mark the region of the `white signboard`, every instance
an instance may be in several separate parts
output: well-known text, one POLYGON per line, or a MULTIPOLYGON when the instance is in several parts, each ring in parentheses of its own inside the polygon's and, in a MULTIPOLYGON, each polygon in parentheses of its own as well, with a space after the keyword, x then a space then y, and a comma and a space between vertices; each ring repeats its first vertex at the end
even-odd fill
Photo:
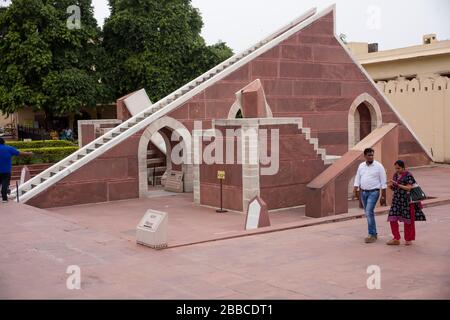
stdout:
POLYGON ((143 245, 148 246, 155 249, 167 248, 168 215, 166 212, 162 212, 150 209, 146 213, 141 220, 137 227, 136 236, 137 243, 143 245))
POLYGON ((146 93, 145 89, 141 89, 123 100, 128 110, 132 116, 134 116, 151 106, 152 104, 147 94, 146 93))
POLYGON ((31 175, 30 176, 30 172, 27 166, 24 166, 21 171, 21 173, 19 185, 21 185, 23 184, 30 179, 31 175))
POLYGON ((248 211, 246 226, 246 230, 257 229, 258 227, 259 220, 261 211, 261 206, 257 200, 255 200, 250 203, 248 211))
POLYGON ((144 223, 141 225, 144 227, 150 229, 148 230, 156 231, 160 223, 164 217, 165 213, 158 212, 154 211, 151 211, 149 215, 146 214, 144 217, 145 219, 144 223))

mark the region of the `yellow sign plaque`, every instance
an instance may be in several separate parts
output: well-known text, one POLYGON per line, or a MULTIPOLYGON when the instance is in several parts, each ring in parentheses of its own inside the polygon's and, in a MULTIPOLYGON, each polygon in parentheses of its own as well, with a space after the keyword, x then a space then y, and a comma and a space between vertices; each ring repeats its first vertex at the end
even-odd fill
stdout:
POLYGON ((218 171, 217 174, 217 178, 220 180, 225 180, 225 171, 218 171))

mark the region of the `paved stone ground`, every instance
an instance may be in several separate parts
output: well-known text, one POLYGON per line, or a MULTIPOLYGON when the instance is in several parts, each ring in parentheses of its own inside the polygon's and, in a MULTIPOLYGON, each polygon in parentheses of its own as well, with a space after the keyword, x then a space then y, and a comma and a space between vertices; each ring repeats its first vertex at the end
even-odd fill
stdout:
MULTIPOLYGON (((424 209, 429 221, 417 223, 417 240, 413 246, 388 247, 384 244, 391 236, 385 215, 377 216, 380 240, 372 245, 362 243, 367 228, 365 219, 358 219, 218 241, 158 251, 135 245, 134 228, 142 215, 142 210, 150 206, 160 210, 168 209, 171 213, 171 234, 176 233, 188 241, 241 228, 244 222, 243 215, 232 212, 217 219, 217 214, 210 208, 193 207, 186 195, 172 196, 162 193, 150 199, 44 210, 12 202, 0 205, 0 298, 69 298, 222 299, 304 299, 425 298, 450 299, 450 204, 424 209), (82 278, 81 290, 68 290, 66 286, 68 265, 77 265, 81 268, 82 278), (374 264, 381 268, 381 290, 367 289, 367 267, 374 264)), ((415 169, 413 173, 429 195, 442 198, 450 196, 450 166, 415 169)), ((300 207, 271 215, 273 224, 288 224, 305 218, 300 207)))
POLYGON ((365 219, 359 219, 304 228, 158 251, 135 245, 133 241, 108 233, 81 226, 39 209, 13 203, 0 206, 0 298, 90 298, 207 299, 239 299, 243 298, 260 299, 304 299, 423 298, 450 299, 450 205, 430 208, 426 210, 428 221, 417 224, 417 240, 413 246, 388 247, 383 243, 390 238, 386 216, 377 216, 381 238, 376 244, 364 244, 362 240, 366 231, 365 219), (81 290, 66 290, 66 270, 69 265, 80 265, 82 279, 81 290), (366 272, 369 265, 378 265, 381 269, 381 290, 367 290, 366 281, 369 276, 366 272))
MULTIPOLYGON (((169 213, 169 245, 174 246, 210 240, 219 238, 235 236, 243 233, 245 222, 245 217, 242 213, 230 212, 222 214, 215 213, 215 209, 192 204, 192 194, 175 194, 160 190, 152 191, 152 196, 146 199, 136 199, 114 202, 57 208, 48 210, 57 217, 73 222, 82 227, 87 227, 94 230, 107 233, 118 237, 133 241, 135 240, 135 228, 145 212, 149 208, 169 213)), ((428 194, 435 197, 450 197, 450 165, 414 169, 414 174, 428 194), (439 177, 446 177, 440 180, 439 177)), ((304 207, 298 207, 270 213, 271 224, 273 228, 281 228, 316 219, 305 217, 304 207)), ((361 213, 357 202, 350 202, 349 213, 361 213)))
MULTIPOLYGON (((143 215, 148 209, 152 209, 169 213, 169 220, 168 241, 171 246, 202 241, 219 237, 232 235, 243 232, 246 216, 242 213, 235 212, 217 213, 214 208, 195 205, 192 201, 192 194, 174 194, 160 193, 160 196, 152 196, 146 199, 137 199, 105 203, 57 208, 48 210, 49 214, 99 231, 110 233, 128 240, 135 240, 136 227, 143 215)), ((300 207, 278 212, 271 213, 271 225, 278 225, 312 219, 304 216, 304 208, 300 207)))

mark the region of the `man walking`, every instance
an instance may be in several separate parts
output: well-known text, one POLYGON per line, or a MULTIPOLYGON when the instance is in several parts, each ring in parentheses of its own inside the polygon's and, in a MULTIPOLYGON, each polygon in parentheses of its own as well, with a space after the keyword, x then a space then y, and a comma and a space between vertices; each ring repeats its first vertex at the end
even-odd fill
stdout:
POLYGON ((380 203, 382 206, 386 206, 386 190, 387 186, 386 179, 386 172, 382 164, 374 160, 374 151, 371 147, 364 150, 365 162, 361 163, 358 168, 354 184, 354 198, 359 199, 361 198, 368 224, 368 237, 364 239, 366 243, 374 243, 377 239, 377 232, 374 211, 377 202, 380 195, 380 188, 381 190, 381 196, 380 203))
POLYGON ((24 155, 26 156, 34 154, 31 152, 21 152, 14 148, 10 146, 5 145, 5 142, 3 138, 0 138, 0 175, 1 189, 2 203, 8 202, 8 190, 10 182, 11 176, 12 166, 12 162, 11 160, 13 156, 17 156, 24 155))

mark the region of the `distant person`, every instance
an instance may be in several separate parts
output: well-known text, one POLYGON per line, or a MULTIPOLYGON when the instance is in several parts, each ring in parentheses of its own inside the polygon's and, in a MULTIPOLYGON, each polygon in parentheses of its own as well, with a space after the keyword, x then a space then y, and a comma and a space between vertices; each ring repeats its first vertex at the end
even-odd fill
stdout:
POLYGON ((69 128, 65 130, 66 139, 72 141, 73 141, 73 130, 69 128))
POLYGON ((394 165, 396 172, 388 185, 394 192, 392 203, 388 217, 393 235, 393 239, 387 242, 388 245, 399 245, 401 237, 399 230, 399 225, 398 221, 404 222, 404 231, 405 245, 411 245, 415 238, 415 221, 426 221, 426 218, 422 210, 422 206, 421 202, 411 202, 409 192, 413 187, 416 182, 412 174, 405 169, 405 163, 401 160, 397 160, 394 165))
POLYGON ((364 151, 365 162, 361 163, 358 168, 354 184, 354 198, 361 199, 364 209, 368 224, 368 237, 364 238, 366 243, 374 243, 377 239, 377 231, 374 210, 380 195, 380 188, 381 190, 381 195, 380 204, 385 207, 386 203, 386 190, 387 186, 386 181, 386 172, 383 166, 380 162, 374 160, 374 150, 371 148, 366 148, 364 151))
POLYGON ((5 145, 5 142, 3 138, 0 138, 0 173, 1 189, 2 203, 8 202, 8 191, 11 177, 12 165, 12 156, 29 156, 33 154, 32 152, 22 152, 10 146, 5 145))

